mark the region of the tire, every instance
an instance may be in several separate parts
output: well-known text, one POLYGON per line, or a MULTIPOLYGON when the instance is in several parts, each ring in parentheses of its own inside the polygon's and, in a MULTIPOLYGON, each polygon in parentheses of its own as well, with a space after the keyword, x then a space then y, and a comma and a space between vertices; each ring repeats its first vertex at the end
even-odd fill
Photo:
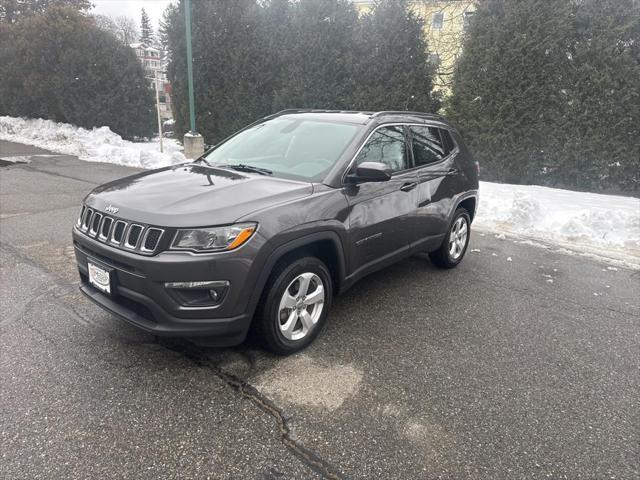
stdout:
POLYGON ((318 335, 324 326, 331 303, 333 292, 330 272, 324 263, 316 257, 304 257, 282 262, 277 265, 270 277, 257 310, 254 322, 254 335, 267 350, 280 355, 288 355, 307 347, 318 335), (300 291, 306 284, 307 288, 306 292, 300 291))
POLYGON ((466 252, 470 237, 471 231, 471 223, 469 214, 465 208, 458 208, 455 213, 447 231, 447 233, 440 247, 435 251, 428 253, 432 263, 438 267, 448 269, 456 267, 462 260, 466 252), (459 234, 464 227, 464 238, 459 234))

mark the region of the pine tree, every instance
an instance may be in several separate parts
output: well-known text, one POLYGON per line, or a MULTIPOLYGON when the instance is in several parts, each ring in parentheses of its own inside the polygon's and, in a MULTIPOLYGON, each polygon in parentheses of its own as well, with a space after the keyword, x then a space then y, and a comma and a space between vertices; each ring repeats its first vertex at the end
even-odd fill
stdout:
POLYGON ((429 62, 429 57, 422 19, 410 10, 408 0, 380 0, 374 6, 373 10, 362 17, 358 37, 360 47, 358 53, 355 57, 357 82, 353 108, 369 110, 409 110, 435 112, 439 107, 439 102, 432 94, 432 80, 434 72, 429 62))
POLYGON ((67 8, 51 7, 42 14, 23 19, 18 25, 0 29, 0 100, 0 114, 40 118, 69 123, 88 128, 106 126, 126 138, 149 136, 154 132, 154 111, 153 96, 141 66, 132 50, 118 41, 114 36, 99 29, 91 18, 80 15, 77 11, 67 8))
MULTIPOLYGON (((265 41, 261 36, 260 7, 254 0, 210 0, 205 2, 192 2, 192 40, 197 130, 204 135, 207 143, 215 143, 259 117, 271 112, 271 94, 265 86, 267 76, 265 74, 270 68, 265 41)), ((170 62, 168 73, 173 90, 175 129, 180 135, 188 130, 188 117, 186 66, 186 51, 184 29, 184 1, 176 7, 172 7, 165 16, 164 36, 167 40, 170 62)))
POLYGON ((293 107, 310 108, 348 109, 352 107, 352 95, 355 88, 353 73, 357 43, 358 13, 350 0, 302 0, 291 4, 290 22, 287 29, 288 38, 285 48, 280 48, 281 61, 284 69, 279 88, 275 91, 274 110, 293 107))
POLYGON ((640 72, 638 51, 640 42, 640 4, 631 0, 585 0, 581 2, 567 2, 563 0, 487 0, 480 3, 466 37, 463 52, 454 76, 453 95, 448 112, 459 125, 483 167, 485 178, 515 183, 536 183, 587 189, 611 189, 640 190, 640 72))
POLYGON ((153 29, 151 25, 151 22, 147 13, 143 7, 141 10, 140 36, 140 41, 148 45, 152 44, 154 42, 154 38, 153 29))
POLYGON ((89 10, 92 6, 90 0, 0 0, 0 23, 5 23, 12 24, 23 18, 27 18, 33 15, 41 14, 51 7, 67 7, 83 12, 89 10))

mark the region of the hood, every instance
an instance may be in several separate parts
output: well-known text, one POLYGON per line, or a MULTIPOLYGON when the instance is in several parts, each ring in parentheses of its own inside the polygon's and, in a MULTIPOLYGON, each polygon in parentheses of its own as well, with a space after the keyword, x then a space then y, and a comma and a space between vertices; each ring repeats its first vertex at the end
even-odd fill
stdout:
POLYGON ((230 224, 255 211, 310 195, 313 190, 312 184, 255 174, 194 164, 185 164, 142 173, 114 181, 101 186, 91 192, 84 202, 104 214, 108 206, 117 208, 116 217, 153 225, 169 227, 192 227, 230 224))

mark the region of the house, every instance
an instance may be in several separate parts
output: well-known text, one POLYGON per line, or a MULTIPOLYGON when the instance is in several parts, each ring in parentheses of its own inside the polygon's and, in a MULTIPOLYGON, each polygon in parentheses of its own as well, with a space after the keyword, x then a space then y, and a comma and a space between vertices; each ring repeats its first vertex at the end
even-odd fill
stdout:
POLYGON ((130 44, 131 47, 142 64, 144 69, 146 78, 149 80, 151 88, 155 91, 156 85, 157 84, 159 95, 160 113, 162 120, 167 120, 172 118, 171 102, 171 86, 167 79, 166 73, 167 61, 166 56, 164 51, 154 46, 139 42, 130 44))

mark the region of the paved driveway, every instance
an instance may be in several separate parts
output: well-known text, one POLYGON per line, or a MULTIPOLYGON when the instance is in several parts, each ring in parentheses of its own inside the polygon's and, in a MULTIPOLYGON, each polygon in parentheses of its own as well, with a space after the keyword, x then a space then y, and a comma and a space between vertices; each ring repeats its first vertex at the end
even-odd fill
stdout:
POLYGON ((32 161, 0 168, 0 478, 235 478, 264 479, 323 478, 396 479, 639 478, 639 410, 640 273, 583 258, 475 232, 466 261, 453 271, 435 270, 425 258, 413 258, 367 278, 335 302, 328 327, 314 345, 302 353, 284 359, 246 345, 230 349, 204 349, 179 341, 161 341, 126 325, 94 306, 78 292, 70 232, 83 196, 97 184, 132 173, 133 169, 89 162, 0 141, 0 157, 32 161))

